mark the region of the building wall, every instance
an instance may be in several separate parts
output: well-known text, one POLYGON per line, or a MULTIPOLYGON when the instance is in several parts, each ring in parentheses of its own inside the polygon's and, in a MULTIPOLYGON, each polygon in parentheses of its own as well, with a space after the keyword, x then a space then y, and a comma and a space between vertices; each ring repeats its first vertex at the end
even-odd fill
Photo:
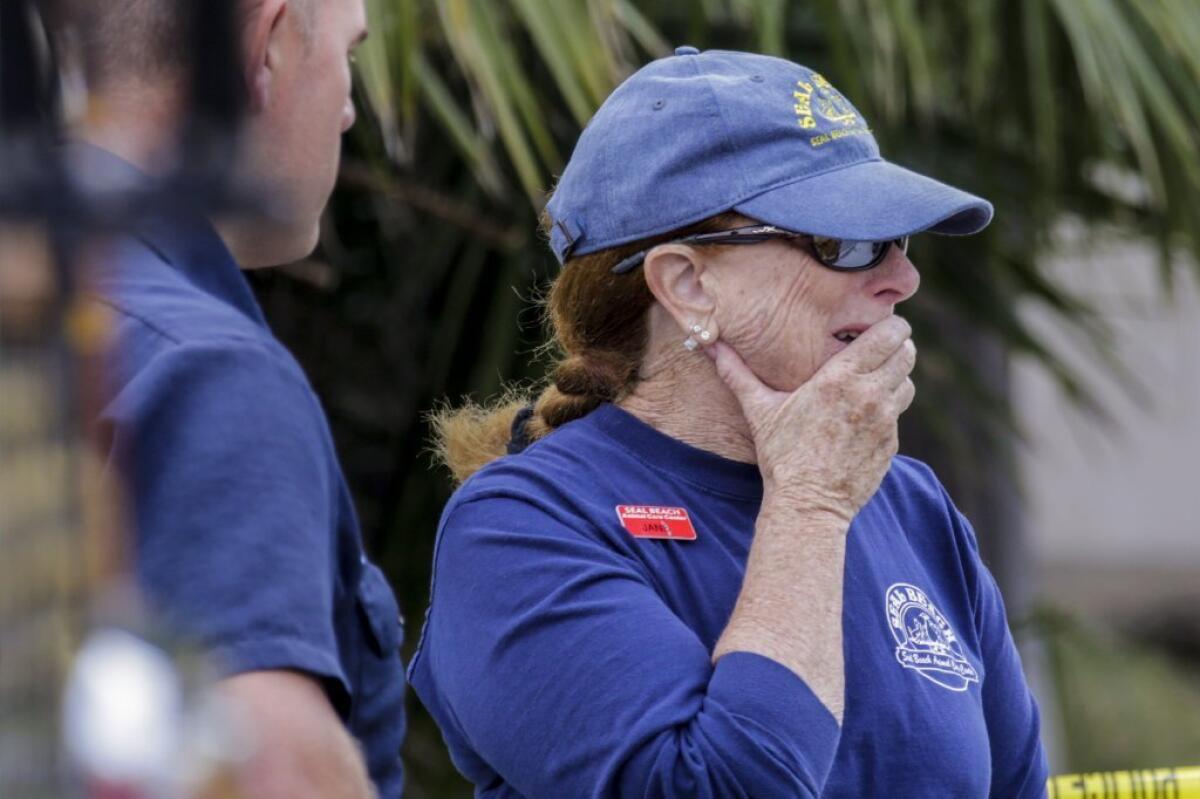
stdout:
POLYGON ((1034 592, 1059 604, 1096 613, 1138 614, 1162 604, 1192 601, 1200 608, 1200 289, 1194 265, 1182 258, 1168 271, 1175 287, 1167 291, 1160 278, 1161 260, 1152 245, 1113 233, 1099 233, 1065 223, 1058 252, 1045 263, 1050 277, 1094 305, 1114 335, 1099 353, 1045 309, 1031 305, 1021 310, 1028 320, 1093 389, 1110 418, 1104 421, 1072 405, 1043 370, 1019 358, 1012 372, 1013 398, 1026 439, 1019 452, 1019 472, 1026 500, 1028 546, 1036 567, 1034 592), (1122 385, 1101 362, 1106 355, 1117 356, 1133 382, 1122 385))

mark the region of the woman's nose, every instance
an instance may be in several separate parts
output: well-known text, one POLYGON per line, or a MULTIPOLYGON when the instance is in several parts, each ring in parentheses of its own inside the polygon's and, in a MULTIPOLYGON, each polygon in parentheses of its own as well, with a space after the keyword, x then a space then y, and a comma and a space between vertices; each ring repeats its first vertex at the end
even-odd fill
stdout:
POLYGON ((867 288, 872 297, 883 299, 892 305, 905 301, 915 294, 920 284, 920 276, 915 266, 907 256, 899 247, 893 246, 883 262, 868 272, 870 278, 867 284, 867 288))

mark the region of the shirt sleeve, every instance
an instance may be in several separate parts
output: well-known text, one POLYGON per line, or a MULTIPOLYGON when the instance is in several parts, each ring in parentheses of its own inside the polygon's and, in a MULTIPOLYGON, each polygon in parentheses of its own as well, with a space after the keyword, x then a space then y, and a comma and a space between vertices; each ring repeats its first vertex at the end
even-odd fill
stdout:
POLYGON ((159 354, 133 377, 104 411, 103 420, 112 438, 111 459, 127 482, 136 536, 134 558, 139 583, 155 615, 216 653, 220 666, 232 673, 268 669, 295 669, 323 679, 330 688, 346 691, 348 682, 339 665, 334 627, 334 479, 318 407, 297 374, 261 343, 233 342, 177 345, 159 354))
POLYGON ((1048 773, 1048 762, 1041 738, 1039 709, 1025 677, 1021 661, 1010 630, 1002 597, 994 578, 980 558, 975 535, 968 521, 951 505, 950 510, 957 522, 957 532, 965 542, 969 564, 968 573, 974 576, 974 613, 985 671, 981 690, 992 764, 992 780, 990 796, 998 798, 1031 799, 1045 796, 1048 773))
POLYGON ((840 734, 838 723, 802 680, 784 666, 754 653, 731 653, 713 665, 707 647, 666 605, 634 562, 572 526, 575 522, 523 498, 496 496, 468 501, 452 509, 444 521, 436 559, 433 595, 422 654, 446 711, 475 752, 511 786, 526 797, 806 797, 819 796, 832 764, 840 734))

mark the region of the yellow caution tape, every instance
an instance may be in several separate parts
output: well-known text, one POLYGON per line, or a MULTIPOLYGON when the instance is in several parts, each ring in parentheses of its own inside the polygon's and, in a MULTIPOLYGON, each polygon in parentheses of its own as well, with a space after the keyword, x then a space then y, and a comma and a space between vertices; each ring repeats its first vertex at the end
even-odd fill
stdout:
POLYGON ((1049 799, 1200 799, 1200 767, 1179 767, 1066 775, 1049 778, 1047 785, 1049 799))

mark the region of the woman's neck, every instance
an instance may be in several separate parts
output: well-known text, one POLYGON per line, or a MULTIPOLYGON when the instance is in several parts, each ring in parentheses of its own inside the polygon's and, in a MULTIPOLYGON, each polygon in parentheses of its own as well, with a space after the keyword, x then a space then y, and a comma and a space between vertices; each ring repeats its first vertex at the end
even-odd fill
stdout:
MULTIPOLYGON (((631 393, 618 403, 626 411, 663 433, 690 445, 736 461, 755 463, 757 459, 749 429, 736 398, 720 378, 711 360, 700 350, 689 352, 677 340, 654 348, 645 357, 638 382, 631 393)), ((662 338, 652 335, 651 341, 662 338)))

